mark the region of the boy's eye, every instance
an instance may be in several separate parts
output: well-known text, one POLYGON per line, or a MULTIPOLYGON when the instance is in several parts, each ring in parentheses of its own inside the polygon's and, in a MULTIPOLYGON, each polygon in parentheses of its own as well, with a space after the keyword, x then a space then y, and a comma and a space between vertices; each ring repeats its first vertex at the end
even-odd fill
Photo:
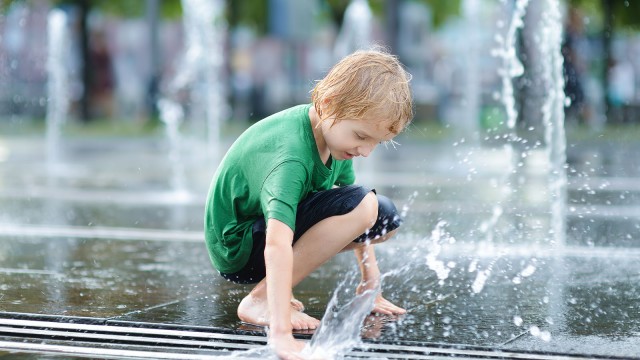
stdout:
POLYGON ((365 140, 366 138, 357 133, 354 133, 359 140, 365 140))

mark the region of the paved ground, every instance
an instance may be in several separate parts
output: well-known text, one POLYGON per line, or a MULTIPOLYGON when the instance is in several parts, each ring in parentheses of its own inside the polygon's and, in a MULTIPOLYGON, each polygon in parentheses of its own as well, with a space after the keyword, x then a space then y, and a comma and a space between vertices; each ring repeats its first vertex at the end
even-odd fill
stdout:
MULTIPOLYGON (((397 150, 384 150, 357 166, 361 180, 393 198, 407 218, 401 236, 379 248, 379 260, 386 275, 383 289, 389 298, 410 310, 401 319, 367 318, 361 334, 367 343, 384 344, 415 341, 417 345, 514 351, 536 358, 542 353, 553 354, 632 357, 640 355, 640 291, 636 285, 640 275, 640 201, 639 170, 636 145, 570 144, 566 231, 561 244, 550 232, 554 223, 544 152, 529 153, 511 169, 508 153, 498 146, 479 146, 444 141, 426 144, 406 139, 397 150)), ((166 161, 168 150, 159 139, 136 140, 67 141, 58 164, 48 164, 39 139, 0 139, 0 259, 0 330, 0 341, 26 335, 15 335, 15 328, 32 326, 9 324, 14 320, 42 320, 69 323, 161 325, 259 336, 261 330, 238 322, 234 309, 249 288, 224 282, 211 267, 202 240, 202 210, 209 179, 216 162, 189 147, 184 149, 180 163, 166 161)), ((341 254, 296 288, 296 296, 306 304, 309 313, 320 318, 338 286, 338 308, 351 298, 356 273, 352 254, 341 254)), ((68 337, 42 334, 41 340, 77 345, 83 341, 68 337)), ((182 351, 196 351, 185 344, 182 351)))

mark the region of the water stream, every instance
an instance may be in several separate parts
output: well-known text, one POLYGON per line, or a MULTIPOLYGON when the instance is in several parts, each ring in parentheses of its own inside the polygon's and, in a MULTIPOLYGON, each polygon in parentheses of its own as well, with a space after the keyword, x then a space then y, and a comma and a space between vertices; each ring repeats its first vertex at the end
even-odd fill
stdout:
POLYGON ((48 78, 47 87, 47 94, 48 98, 46 116, 46 155, 48 171, 50 174, 54 172, 60 164, 61 160, 61 128, 67 118, 69 103, 69 91, 67 63, 68 62, 69 46, 68 42, 69 36, 67 29, 67 17, 63 10, 57 9, 52 9, 48 16, 48 46, 47 69, 48 78))
POLYGON ((171 185, 175 193, 182 199, 188 198, 185 170, 183 165, 188 143, 204 142, 206 151, 203 155, 198 150, 189 152, 190 157, 203 156, 213 163, 217 163, 221 148, 220 127, 228 112, 225 96, 225 82, 223 78, 224 64, 224 42, 226 27, 223 20, 224 2, 217 0, 182 0, 184 15, 185 47, 176 75, 168 81, 157 104, 162 122, 165 124, 165 130, 169 150, 168 154, 172 171, 171 185), (183 141, 185 129, 191 129, 190 142, 183 141), (186 91, 189 95, 189 102, 179 100, 186 91), (205 133, 205 139, 199 138, 205 133))

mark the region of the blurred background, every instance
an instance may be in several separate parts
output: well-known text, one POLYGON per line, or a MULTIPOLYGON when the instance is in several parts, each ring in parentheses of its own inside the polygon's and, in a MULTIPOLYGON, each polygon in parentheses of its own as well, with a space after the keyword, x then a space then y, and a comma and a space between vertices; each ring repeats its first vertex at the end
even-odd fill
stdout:
MULTIPOLYGON (((73 316, 242 329, 235 313, 243 288, 225 281, 211 268, 203 239, 203 210, 210 179, 224 150, 251 124, 279 110, 310 101, 309 92, 339 58, 359 48, 382 45, 398 56, 411 74, 416 117, 389 150, 381 147, 370 158, 354 160, 359 181, 392 198, 405 220, 402 235, 376 253, 383 270, 395 269, 384 282, 392 300, 411 310, 406 320, 385 328, 381 338, 623 357, 640 354, 640 299, 640 125, 640 0, 17 0, 0 2, 0 319, 16 313, 73 316)), ((303 282, 295 296, 308 304, 312 315, 321 317, 328 299, 348 267, 355 265, 351 257, 338 257, 303 282)))
MULTIPOLYGON (((356 48, 379 43, 398 55, 411 74, 416 106, 416 124, 443 129, 479 129, 500 126, 504 119, 497 93, 503 85, 496 69, 500 59, 491 53, 497 46, 496 38, 516 1, 472 0, 374 0, 366 1, 330 0, 233 0, 208 2, 193 0, 67 0, 0 1, 0 130, 6 134, 43 130, 48 106, 52 104, 47 81, 52 77, 49 65, 53 54, 47 35, 51 9, 59 9, 64 15, 61 59, 64 89, 53 93, 69 97, 63 130, 125 133, 150 132, 161 122, 158 100, 165 96, 184 108, 182 131, 200 133, 196 118, 206 117, 197 97, 211 91, 218 96, 213 105, 222 131, 238 130, 274 112, 295 104, 309 102, 309 91, 337 59, 356 48)), ((567 100, 565 116, 569 134, 603 132, 608 126, 635 125, 640 114, 640 27, 640 2, 624 0, 561 0, 564 23, 563 54, 567 100)), ((524 96, 536 86, 526 72, 514 79, 516 98, 524 96)), ((527 39, 532 36, 524 27, 517 40, 521 61, 527 66, 527 39)), ((536 11, 529 11, 526 17, 536 16, 536 11)))

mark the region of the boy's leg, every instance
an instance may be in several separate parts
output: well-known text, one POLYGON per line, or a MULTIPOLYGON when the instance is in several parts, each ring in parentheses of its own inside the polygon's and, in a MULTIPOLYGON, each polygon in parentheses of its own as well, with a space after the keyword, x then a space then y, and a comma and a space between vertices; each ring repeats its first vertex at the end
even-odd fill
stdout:
POLYGON ((383 242, 394 236, 402 221, 393 202, 388 198, 381 195, 377 195, 378 205, 378 215, 377 220, 373 228, 362 234, 356 239, 348 244, 343 250, 344 251, 363 247, 370 244, 378 244, 383 242))
MULTIPOLYGON (((369 192, 353 210, 345 214, 328 217, 311 226, 293 245, 293 264, 292 287, 294 287, 313 271, 341 251, 350 243, 374 224, 376 220, 378 211, 378 203, 375 193, 369 192)), ((268 310, 266 286, 266 282, 263 278, 241 302, 238 308, 238 316, 244 321, 261 325, 268 325, 268 310)), ((314 329, 319 325, 319 321, 299 311, 292 311, 292 324, 294 329, 314 329)))

